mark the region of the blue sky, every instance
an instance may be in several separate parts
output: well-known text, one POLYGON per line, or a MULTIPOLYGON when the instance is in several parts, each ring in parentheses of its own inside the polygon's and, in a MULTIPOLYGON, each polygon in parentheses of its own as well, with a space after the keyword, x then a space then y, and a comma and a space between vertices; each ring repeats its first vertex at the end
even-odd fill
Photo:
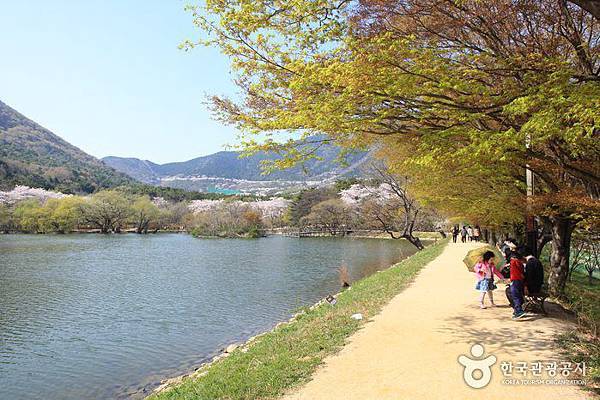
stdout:
POLYGON ((207 94, 235 94, 227 59, 216 50, 202 47, 186 53, 176 47, 185 39, 196 39, 201 33, 193 26, 190 15, 183 10, 185 2, 177 0, 73 0, 69 1, 27 0, 20 1, 0 0, 0 100, 97 158, 109 155, 138 157, 158 162, 181 161, 222 150, 224 144, 235 144, 235 130, 212 120, 204 101, 207 94))

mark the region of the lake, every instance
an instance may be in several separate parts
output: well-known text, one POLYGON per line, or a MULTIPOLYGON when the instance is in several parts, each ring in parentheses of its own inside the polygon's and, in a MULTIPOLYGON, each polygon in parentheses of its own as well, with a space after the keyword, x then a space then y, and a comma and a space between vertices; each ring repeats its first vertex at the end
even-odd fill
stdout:
POLYGON ((353 281, 385 268, 416 251, 405 241, 378 239, 268 237, 254 240, 232 239, 196 239, 184 234, 128 235, 81 235, 0 235, 0 399, 72 399, 141 398, 162 379, 187 372, 214 355, 227 344, 242 341, 290 317, 293 312, 339 290, 336 268, 345 261, 353 281))

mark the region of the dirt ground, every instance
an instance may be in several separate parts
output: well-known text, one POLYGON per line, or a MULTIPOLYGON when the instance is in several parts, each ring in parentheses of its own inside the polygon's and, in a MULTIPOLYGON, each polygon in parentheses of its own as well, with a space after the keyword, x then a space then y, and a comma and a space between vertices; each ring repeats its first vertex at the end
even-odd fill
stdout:
MULTIPOLYGON (((284 398, 288 400, 320 400, 439 399, 543 399, 589 399, 593 396, 573 385, 555 384, 509 384, 505 379, 561 379, 560 368, 556 378, 550 378, 545 370, 539 378, 529 369, 526 376, 517 371, 518 362, 527 363, 527 368, 534 366, 534 362, 543 361, 544 370, 549 362, 566 362, 557 352, 553 340, 555 334, 572 328, 571 323, 557 317, 556 311, 545 317, 533 315, 519 320, 511 320, 512 311, 504 294, 504 285, 500 284, 495 292, 496 308, 479 309, 474 274, 468 271, 462 261, 468 251, 475 248, 476 244, 456 244, 450 243, 439 257, 426 266, 411 286, 397 296, 370 322, 352 337, 340 353, 327 359, 308 384, 284 398), (491 380, 487 386, 477 389, 469 387, 463 378, 464 367, 457 361, 461 354, 477 360, 493 355, 497 360, 491 367, 491 380), (484 356, 474 357, 470 352, 473 344, 481 344, 485 350, 484 356), (500 367, 502 362, 513 364, 512 376, 505 376, 500 367)), ((573 374, 562 379, 575 379, 573 374)), ((480 378, 477 371, 473 377, 480 378)))

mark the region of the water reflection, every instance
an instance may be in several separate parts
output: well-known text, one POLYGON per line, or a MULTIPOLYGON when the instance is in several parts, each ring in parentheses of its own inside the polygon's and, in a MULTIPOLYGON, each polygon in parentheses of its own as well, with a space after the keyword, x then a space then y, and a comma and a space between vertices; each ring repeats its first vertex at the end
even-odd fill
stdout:
POLYGON ((415 251, 403 241, 364 239, 293 238, 274 237, 257 240, 198 240, 185 235, 163 234, 145 236, 129 235, 114 236, 84 235, 49 236, 17 235, 0 235, 0 398, 21 399, 39 398, 52 399, 109 398, 144 395, 140 390, 167 376, 185 372, 226 344, 244 339, 267 329, 299 308, 338 290, 337 267, 345 262, 354 281, 388 266, 415 251))

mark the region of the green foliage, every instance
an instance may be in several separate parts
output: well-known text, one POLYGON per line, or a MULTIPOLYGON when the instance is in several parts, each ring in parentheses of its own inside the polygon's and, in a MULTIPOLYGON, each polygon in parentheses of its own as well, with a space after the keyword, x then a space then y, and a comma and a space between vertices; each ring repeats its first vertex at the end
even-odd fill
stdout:
POLYGON ((344 178, 336 180, 335 184, 334 185, 334 190, 338 193, 344 190, 350 189, 349 188, 353 185, 358 184, 362 181, 358 178, 354 177, 349 177, 351 178, 344 178))
POLYGON ((13 213, 15 218, 18 222, 20 229, 26 232, 36 233, 41 232, 45 232, 45 228, 47 225, 48 212, 43 208, 38 200, 31 199, 20 202, 15 208, 13 213))
POLYGON ((151 222, 157 222, 161 215, 161 211, 147 196, 140 196, 135 200, 131 206, 131 214, 132 222, 135 224, 137 233, 147 233, 151 222))
POLYGON ((50 208, 52 210, 51 219, 49 226, 49 230, 58 232, 59 233, 66 233, 75 230, 81 222, 83 217, 83 206, 86 202, 83 198, 75 196, 58 199, 49 199, 44 207, 50 208))
MULTIPOLYGON (((548 219, 557 232, 563 226, 600 218, 600 85, 600 33, 596 19, 573 4, 546 0, 532 2, 496 1, 493 8, 478 0, 432 2, 428 0, 347 2, 300 0, 291 7, 284 1, 250 3, 238 0, 222 0, 191 8, 195 23, 208 34, 203 43, 220 47, 230 58, 242 95, 239 101, 214 96, 213 104, 219 118, 238 127, 243 133, 242 145, 247 152, 275 151, 288 156, 273 163, 274 167, 288 167, 313 155, 298 142, 318 147, 325 139, 350 149, 374 147, 396 173, 410 175, 414 192, 423 205, 430 205, 450 216, 461 217, 486 228, 523 222, 526 212, 548 219), (527 167, 535 173, 536 191, 528 197, 524 178, 527 167)), ((566 256, 557 250, 553 261, 551 291, 559 295, 564 285, 566 256)), ((569 241, 569 234, 554 236, 553 247, 559 249, 569 241)))
POLYGON ((14 224, 13 220, 13 216, 11 211, 7 205, 1 204, 0 205, 0 232, 4 232, 8 233, 12 229, 14 224))
POLYGON ((32 233, 66 233, 78 230, 98 229, 103 233, 118 232, 124 229, 133 227, 138 233, 147 233, 149 229, 172 228, 179 230, 185 223, 190 214, 188 203, 184 202, 173 203, 163 202, 160 207, 155 204, 146 196, 137 196, 129 195, 117 190, 104 190, 87 197, 75 196, 48 199, 44 202, 36 199, 23 200, 11 205, 0 204, 0 231, 16 231, 32 233))
POLYGON ((113 190, 106 190, 94 194, 89 201, 83 204, 83 213, 85 222, 99 229, 102 233, 115 232, 119 232, 125 224, 128 219, 132 214, 132 210, 130 204, 130 200, 123 196, 120 192, 113 190))

